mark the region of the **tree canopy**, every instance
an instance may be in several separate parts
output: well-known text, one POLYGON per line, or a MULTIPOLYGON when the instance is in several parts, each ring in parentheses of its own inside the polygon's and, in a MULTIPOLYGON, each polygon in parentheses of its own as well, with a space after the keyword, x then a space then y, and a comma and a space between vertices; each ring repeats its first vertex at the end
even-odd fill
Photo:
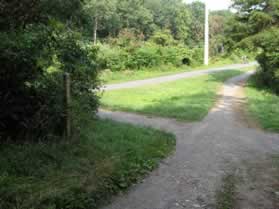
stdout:
POLYGON ((237 11, 234 17, 231 21, 231 27, 227 28, 227 32, 228 36, 235 45, 237 47, 241 47, 252 50, 256 50, 259 52, 257 58, 261 66, 261 69, 259 79, 264 85, 269 87, 279 94, 279 38, 278 40, 279 32, 279 1, 275 0, 234 0, 234 7, 237 11))

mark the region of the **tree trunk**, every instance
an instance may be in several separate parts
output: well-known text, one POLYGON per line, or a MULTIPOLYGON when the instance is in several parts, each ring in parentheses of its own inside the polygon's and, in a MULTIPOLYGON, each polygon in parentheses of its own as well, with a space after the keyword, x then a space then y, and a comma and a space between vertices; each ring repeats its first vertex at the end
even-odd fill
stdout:
POLYGON ((95 46, 97 42, 97 37, 98 23, 98 18, 97 15, 94 19, 94 23, 93 34, 93 42, 95 46))

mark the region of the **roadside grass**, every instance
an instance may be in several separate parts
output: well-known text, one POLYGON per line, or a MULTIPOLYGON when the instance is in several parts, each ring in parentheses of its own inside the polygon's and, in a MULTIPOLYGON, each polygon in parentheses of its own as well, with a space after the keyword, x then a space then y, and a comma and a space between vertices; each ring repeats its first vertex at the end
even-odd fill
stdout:
POLYGON ((255 77, 252 77, 249 81, 246 87, 246 92, 248 103, 248 108, 249 112, 253 119, 254 119, 259 122, 259 123, 264 129, 276 132, 279 132, 279 96, 276 95, 270 91, 262 88, 258 87, 255 80, 255 77))
POLYGON ((15 144, 1 144, 0 149, 0 209, 7 209, 17 208, 24 209, 63 209, 84 209, 90 208, 94 209, 119 191, 127 189, 130 185, 137 182, 146 174, 157 166, 160 160, 168 155, 174 148, 175 144, 175 140, 173 135, 147 128, 140 128, 125 124, 118 123, 107 120, 97 120, 83 128, 81 136, 78 142, 58 143, 37 143, 15 144))
POLYGON ((193 78, 184 79, 168 83, 153 85, 130 89, 117 90, 104 92, 101 101, 102 107, 107 109, 114 110, 128 111, 141 113, 149 115, 174 118, 179 120, 188 121, 196 121, 200 120, 206 116, 211 108, 213 107, 218 97, 218 89, 222 86, 223 82, 230 78, 241 74, 244 71, 234 70, 221 72, 193 78))
MULTIPOLYGON (((100 78, 103 83, 108 84, 113 84, 130 81, 139 80, 157 77, 162 76, 170 75, 183 72, 189 72, 193 71, 206 69, 214 67, 221 67, 226 65, 236 63, 231 60, 227 59, 223 59, 208 65, 210 66, 199 66, 193 67, 187 66, 177 67, 170 65, 158 66, 160 67, 145 68, 137 70, 130 70, 114 72, 107 70, 101 72, 101 74, 100 78)), ((239 63, 241 62, 240 60, 239 63)))

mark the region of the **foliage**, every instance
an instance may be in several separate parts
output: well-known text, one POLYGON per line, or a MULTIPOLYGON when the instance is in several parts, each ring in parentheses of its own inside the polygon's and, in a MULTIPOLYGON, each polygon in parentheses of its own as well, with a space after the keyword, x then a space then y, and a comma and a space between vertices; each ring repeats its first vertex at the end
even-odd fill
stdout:
MULTIPOLYGON (((1 8, 4 12, 9 13, 10 17, 3 17, 7 22, 1 30, 0 37, 1 41, 0 46, 0 60, 1 64, 0 79, 0 97, 1 101, 0 110, 0 134, 1 140, 16 139, 23 141, 27 138, 40 139, 49 137, 51 135, 61 135, 63 131, 63 124, 62 122, 64 114, 63 107, 63 72, 67 72, 71 73, 72 81, 72 93, 75 100, 81 97, 86 98, 91 107, 91 111, 95 111, 97 107, 97 97, 91 90, 96 88, 98 84, 96 81, 97 74, 95 61, 97 50, 82 43, 82 36, 77 32, 75 18, 73 17, 72 23, 55 14, 49 13, 49 6, 54 3, 50 0, 46 6, 46 1, 32 1, 34 10, 29 10, 22 4, 17 4, 13 1, 5 4, 1 8), (14 6, 14 10, 6 11, 14 6)), ((80 2, 75 0, 63 4, 57 3, 55 8, 60 6, 65 7, 71 7, 73 10, 71 14, 79 14, 80 2)), ((65 13, 65 19, 70 14, 65 13)))
POLYGON ((99 44, 100 50, 98 57, 98 62, 101 69, 107 69, 113 71, 121 71, 131 69, 136 70, 149 67, 150 68, 166 64, 166 66, 170 64, 174 66, 188 65, 197 65, 202 63, 202 49, 189 49, 182 44, 177 44, 169 34, 165 33, 158 32, 148 41, 144 41, 137 37, 141 37, 140 35, 138 36, 133 33, 127 33, 127 30, 124 36, 123 34, 117 39, 111 39, 109 44, 99 44))
POLYGON ((198 1, 195 1, 189 6, 191 20, 189 23, 190 31, 191 31, 189 43, 193 46, 196 45, 201 46, 203 42, 204 36, 204 28, 205 20, 204 22, 205 12, 205 6, 202 2, 198 1))
POLYGON ((254 49, 256 52, 258 48, 260 52, 257 59, 261 66, 261 82, 267 86, 272 89, 277 93, 279 93, 279 79, 278 75, 279 65, 279 57, 278 38, 279 32, 278 28, 279 16, 279 2, 276 0, 272 0, 268 1, 260 0, 255 1, 253 0, 235 0, 234 5, 238 12, 235 18, 232 23, 231 35, 231 39, 237 43, 237 46, 243 46, 250 49, 254 49))
POLYGON ((100 51, 98 55, 98 63, 101 69, 110 69, 114 71, 118 71, 125 70, 128 64, 129 54, 123 50, 119 47, 112 47, 108 45, 101 45, 100 47, 100 51))
POLYGON ((155 43, 156 44, 164 47, 166 46, 170 46, 174 44, 175 44, 175 42, 172 35, 171 36, 171 32, 168 30, 164 30, 166 31, 157 31, 151 36, 150 41, 155 43))
POLYGON ((112 195, 120 191, 128 189, 126 188, 141 179, 144 175, 157 166, 160 160, 168 155, 173 149, 175 145, 175 140, 173 135, 147 128, 138 128, 130 125, 122 124, 110 121, 90 120, 90 122, 82 126, 81 136, 78 142, 64 143, 37 143, 15 144, 2 144, 0 155, 0 209, 7 209, 13 208, 28 209, 34 208, 47 209, 76 209, 99 208, 97 206, 112 195))
POLYGON ((191 4, 187 4, 182 0, 116 0, 109 1, 105 0, 86 0, 84 7, 89 22, 86 30, 90 33, 92 33, 92 29, 97 30, 99 40, 103 40, 110 37, 116 38, 123 30, 127 29, 136 31, 143 35, 148 40, 157 31, 163 31, 168 30, 174 39, 191 46, 200 45, 203 40, 204 32, 203 34, 204 22, 204 4, 200 2, 195 2, 191 4), (96 28, 96 23, 99 26, 96 28))
POLYGON ((227 53, 230 48, 230 43, 229 45, 228 40, 226 32, 227 28, 230 27, 229 22, 233 15, 230 11, 226 10, 224 10, 219 11, 213 11, 209 17, 209 21, 210 27, 209 26, 210 32, 210 52, 211 56, 225 55, 227 53))
POLYGON ((138 69, 142 67, 149 67, 156 66, 160 65, 162 60, 161 59, 159 51, 159 47, 153 45, 147 46, 146 45, 136 49, 136 50, 133 55, 130 65, 133 68, 138 68, 138 69))
POLYGON ((279 46, 279 38, 278 40, 279 32, 279 28, 271 28, 271 29, 260 34, 259 34, 257 38, 258 40, 257 46, 261 47, 262 51, 262 52, 257 58, 258 62, 259 62, 261 67, 260 71, 261 75, 261 82, 267 86, 271 89, 278 94, 279 94, 279 48, 273 47, 275 46, 279 46))
POLYGON ((259 81, 261 74, 257 74, 249 80, 248 84, 245 89, 247 97, 249 111, 254 120, 255 118, 263 128, 272 131, 279 132, 279 120, 278 116, 279 112, 279 96, 275 95, 272 91, 263 86, 259 85, 259 81))

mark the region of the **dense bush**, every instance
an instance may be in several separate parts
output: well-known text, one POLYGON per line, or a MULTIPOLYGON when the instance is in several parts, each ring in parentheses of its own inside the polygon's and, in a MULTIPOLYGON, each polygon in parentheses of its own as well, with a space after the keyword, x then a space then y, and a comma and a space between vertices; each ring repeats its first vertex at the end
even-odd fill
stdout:
POLYGON ((129 45, 125 47, 115 46, 110 46, 105 44, 99 45, 100 51, 98 57, 98 63, 101 69, 108 69, 112 71, 118 71, 130 69, 136 69, 149 68, 166 64, 169 65, 180 66, 184 64, 187 65, 197 65, 201 64, 203 60, 202 56, 203 52, 201 48, 189 49, 183 45, 165 46, 158 45, 148 41, 140 44, 136 44, 134 48, 129 45))
POLYGON ((100 50, 98 54, 98 64, 101 69, 110 69, 114 71, 118 71, 125 70, 127 67, 129 58, 129 54, 124 50, 119 47, 114 47, 104 44, 102 45, 100 45, 100 50))
POLYGON ((272 28, 271 30, 265 31, 257 36, 255 37, 255 41, 257 44, 262 50, 261 54, 257 57, 258 62, 260 63, 260 67, 259 78, 262 83, 267 86, 273 90, 278 94, 279 94, 279 44, 279 29, 277 28, 272 28))
POLYGON ((159 65, 163 62, 162 57, 161 58, 159 47, 154 45, 148 45, 150 46, 145 45, 135 50, 134 54, 132 56, 130 64, 129 62, 130 67, 140 69, 138 68, 147 67, 157 66, 159 65))
POLYGON ((230 26, 227 34, 230 41, 247 50, 258 53, 257 59, 260 65, 260 69, 258 75, 258 81, 265 86, 273 90, 279 95, 279 38, 278 40, 279 32, 278 24, 279 20, 279 0, 268 0, 270 1, 260 0, 255 1, 251 0, 234 0, 234 5, 236 12, 230 22, 230 26))
MULTIPOLYGON (((1 65, 0 76, 0 140, 15 139, 23 141, 28 138, 40 139, 48 137, 49 135, 60 136, 63 131, 63 118, 64 114, 63 107, 63 72, 70 72, 72 79, 72 92, 74 101, 80 98, 87 99, 86 105, 90 105, 91 111, 95 111, 97 107, 97 98, 92 91, 99 84, 96 80, 96 66, 94 62, 97 50, 82 43, 82 37, 74 30, 66 27, 64 23, 53 18, 49 18, 43 15, 45 11, 40 10, 40 4, 46 3, 42 0, 40 3, 36 2, 37 6, 36 15, 37 19, 25 21, 24 14, 29 14, 30 11, 21 5, 17 5, 18 13, 22 17, 13 17, 11 13, 7 26, 2 28, 0 32, 0 61, 1 65)), ((4 7, 4 10, 10 7, 4 7)))
POLYGON ((156 31, 150 39, 150 41, 158 45, 162 46, 166 47, 164 46, 169 46, 174 45, 176 41, 174 39, 170 31, 168 30, 165 30, 161 31, 156 31))

